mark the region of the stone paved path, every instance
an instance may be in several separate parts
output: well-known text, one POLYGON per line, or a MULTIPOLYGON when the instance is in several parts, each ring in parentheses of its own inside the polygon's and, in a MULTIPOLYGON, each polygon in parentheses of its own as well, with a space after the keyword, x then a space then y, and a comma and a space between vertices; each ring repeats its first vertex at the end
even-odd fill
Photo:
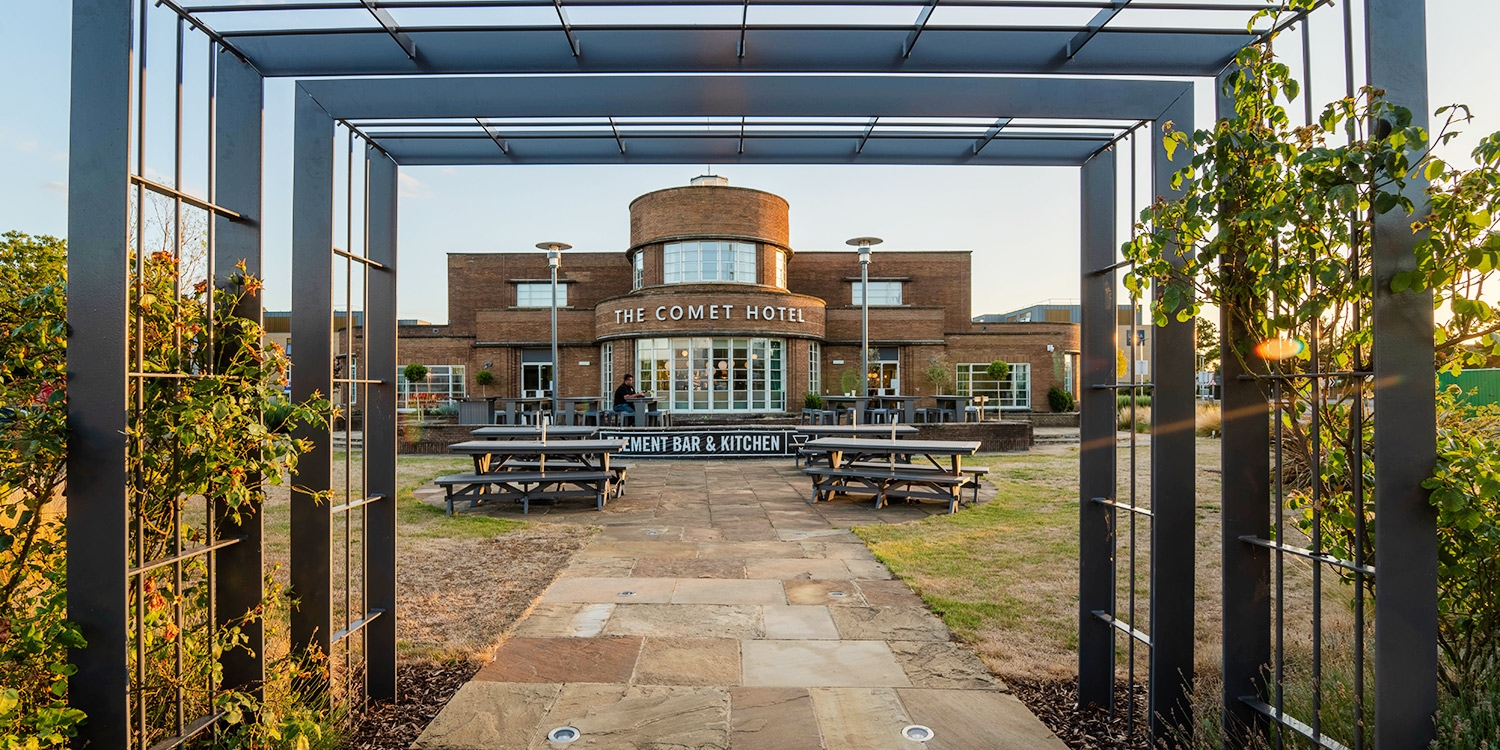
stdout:
MULTIPOLYGON (((429 750, 537 748, 825 750, 1059 748, 1064 747, 944 625, 847 530, 852 525, 913 520, 945 509, 937 504, 890 507, 875 513, 871 501, 853 499, 807 505, 807 479, 784 461, 634 462, 626 495, 599 513, 581 503, 549 508, 538 520, 595 524, 605 527, 577 556, 472 681, 461 689, 414 745, 429 750), (925 744, 904 739, 901 730, 914 723, 931 727, 936 736, 925 744), (547 741, 549 729, 574 726, 582 736, 570 745, 547 741)), ((502 508, 486 512, 519 517, 518 509, 502 508)))

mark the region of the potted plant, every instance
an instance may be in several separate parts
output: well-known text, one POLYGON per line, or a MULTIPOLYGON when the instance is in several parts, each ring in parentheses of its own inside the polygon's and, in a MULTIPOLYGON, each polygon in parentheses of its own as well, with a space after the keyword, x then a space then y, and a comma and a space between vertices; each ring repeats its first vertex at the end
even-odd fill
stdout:
POLYGON ((823 406, 823 398, 818 394, 809 392, 804 394, 804 409, 821 410, 823 406))
POLYGON ((487 388, 494 383, 495 378, 493 372, 489 370, 481 370, 476 375, 476 384, 481 387, 483 396, 487 397, 487 388))
POLYGON ((1005 381, 1009 379, 1011 369, 1009 364, 1000 360, 993 360, 986 369, 986 372, 990 378, 996 381, 1005 381))
POLYGON ((949 392, 952 384, 949 363, 941 358, 929 359, 929 365, 924 372, 924 376, 933 389, 932 394, 944 394, 949 392))
MULTIPOLYGON (((410 363, 403 368, 403 378, 412 384, 424 382, 430 373, 426 366, 418 363, 410 363)), ((422 398, 423 394, 414 394, 409 397, 408 401, 415 403, 418 415, 419 421, 423 421, 424 413, 422 398)))
POLYGON ((859 389, 859 377, 857 373, 850 369, 846 369, 841 373, 840 380, 840 385, 841 391, 844 395, 853 396, 859 389))

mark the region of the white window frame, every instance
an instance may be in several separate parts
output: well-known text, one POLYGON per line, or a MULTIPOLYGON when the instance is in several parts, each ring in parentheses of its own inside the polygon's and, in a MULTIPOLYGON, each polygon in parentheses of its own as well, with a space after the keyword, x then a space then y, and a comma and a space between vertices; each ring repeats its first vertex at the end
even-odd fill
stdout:
POLYGON ((781 412, 786 411, 786 358, 790 353, 785 339, 731 337, 636 339, 635 373, 637 389, 642 392, 654 392, 660 408, 677 412, 750 413, 781 412), (717 367, 721 361, 726 367, 717 367))
POLYGON ((664 284, 693 283, 737 283, 756 284, 756 244, 722 240, 704 240, 670 243, 664 244, 664 284), (712 263, 706 260, 709 249, 714 253, 712 263))
POLYGON ((420 398, 424 406, 437 406, 463 399, 466 395, 466 366, 459 364, 427 364, 428 376, 424 381, 414 383, 401 376, 397 380, 397 407, 399 412, 410 412, 418 407, 412 401, 412 397, 417 394, 434 394, 433 396, 420 398))
POLYGON ((640 289, 644 284, 644 250, 637 250, 632 259, 632 290, 640 289))
MULTIPOLYGON (((516 306, 522 308, 551 308, 551 282, 544 283, 536 282, 516 283, 516 306)), ((567 285, 559 283, 558 287, 557 304, 559 308, 567 307, 567 285)))
POLYGON ((784 289, 787 288, 787 268, 788 264, 785 250, 775 250, 775 272, 774 283, 776 287, 784 289))
POLYGON ((955 388, 958 395, 971 396, 990 396, 988 407, 1000 410, 1031 410, 1031 363, 1014 363, 1010 364, 1010 375, 1006 381, 995 381, 989 378, 987 371, 990 363, 961 363, 956 366, 955 388))
MULTIPOLYGON (((871 281, 868 305, 873 306, 902 306, 904 302, 903 281, 871 281)), ((862 282, 855 281, 851 285, 851 304, 857 306, 862 305, 861 294, 862 282)))
POLYGON ((808 392, 815 394, 821 394, 821 346, 819 342, 810 341, 808 345, 808 392))
POLYGON ((612 394, 615 387, 614 381, 614 362, 613 358, 614 352, 613 342, 604 342, 600 348, 601 394, 612 394))

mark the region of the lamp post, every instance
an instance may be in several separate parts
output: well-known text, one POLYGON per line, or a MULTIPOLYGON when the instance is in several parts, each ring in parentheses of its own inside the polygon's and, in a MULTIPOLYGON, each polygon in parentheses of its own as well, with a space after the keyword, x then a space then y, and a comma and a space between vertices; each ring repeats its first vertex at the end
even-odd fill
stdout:
POLYGON ((547 250, 547 254, 551 286, 551 302, 550 306, 551 324, 551 375, 549 386, 551 401, 549 419, 558 413, 558 390, 560 367, 557 331, 557 301, 558 276, 561 252, 571 248, 570 244, 559 242, 545 242, 536 244, 537 248, 547 250))
POLYGON ((858 256, 861 269, 861 283, 862 335, 861 361, 863 373, 863 386, 862 395, 867 400, 869 396, 869 322, 868 299, 868 269, 871 257, 871 246, 883 243, 882 239, 875 237, 858 237, 845 241, 849 246, 858 246, 858 256))

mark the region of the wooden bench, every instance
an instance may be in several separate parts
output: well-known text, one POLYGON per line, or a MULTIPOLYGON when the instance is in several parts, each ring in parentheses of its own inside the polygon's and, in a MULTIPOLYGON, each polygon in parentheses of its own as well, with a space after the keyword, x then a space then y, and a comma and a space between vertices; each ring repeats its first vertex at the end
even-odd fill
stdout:
MULTIPOLYGON (((981 482, 981 478, 987 475, 990 471, 989 467, 979 466, 964 466, 959 470, 966 478, 966 482, 960 486, 964 489, 972 489, 971 505, 977 505, 977 497, 981 482)), ((947 471, 935 466, 897 462, 897 468, 929 472, 949 473, 947 471)), ((869 461, 858 461, 849 465, 853 468, 889 468, 889 462, 869 461)))
MULTIPOLYGON (((613 475, 611 483, 611 499, 619 499, 623 494, 630 464, 615 461, 611 461, 609 471, 613 475)), ((587 464, 578 461, 562 459, 553 459, 546 462, 547 467, 564 468, 571 470, 590 468, 587 464)), ((512 468, 518 470, 539 470, 543 469, 541 461, 513 461, 506 464, 506 468, 512 468)))
POLYGON ((810 502, 828 499, 833 494, 866 494, 875 497, 877 510, 893 498, 916 500, 936 500, 948 503, 950 513, 956 512, 961 490, 972 478, 968 476, 952 474, 938 470, 926 470, 898 463, 894 468, 883 466, 850 467, 842 468, 814 467, 806 468, 801 471, 812 478, 814 494, 810 502))
POLYGON ((448 516, 452 514, 455 499, 470 498, 472 507, 487 499, 520 499, 524 514, 528 513, 531 500, 581 498, 594 498, 600 511, 613 491, 613 473, 601 470, 566 468, 561 470, 538 471, 510 471, 481 474, 459 474, 439 477, 434 482, 445 489, 448 516))

